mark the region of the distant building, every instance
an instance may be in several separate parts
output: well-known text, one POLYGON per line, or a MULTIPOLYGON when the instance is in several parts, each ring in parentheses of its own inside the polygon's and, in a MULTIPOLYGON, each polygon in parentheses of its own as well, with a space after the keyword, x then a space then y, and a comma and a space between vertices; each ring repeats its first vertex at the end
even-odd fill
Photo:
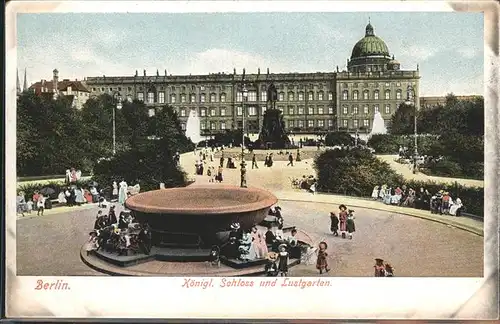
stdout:
MULTIPOLYGON (((413 87, 419 106, 419 70, 401 70, 400 62, 394 59, 384 41, 376 35, 370 22, 366 27, 364 37, 353 46, 351 57, 347 62, 347 70, 315 73, 268 73, 262 73, 246 74, 244 82, 248 93, 247 99, 244 105, 246 118, 247 132, 255 133, 260 130, 265 110, 269 108, 267 100, 267 89, 272 82, 279 93, 276 107, 283 112, 286 129, 294 133, 306 133, 338 130, 370 132, 376 111, 380 112, 387 125, 401 103, 407 100, 407 86, 413 87)), ((147 76, 145 69, 143 75, 139 75, 137 70, 134 76, 94 77, 86 77, 86 83, 94 96, 103 94, 116 95, 123 100, 136 100, 144 101, 148 107, 149 114, 153 115, 157 107, 169 104, 178 112, 183 128, 191 110, 196 110, 201 119, 201 130, 204 135, 242 127, 243 108, 242 75, 235 73, 214 73, 206 75, 195 75, 173 76, 166 73, 147 76)))
POLYGON ((24 75, 24 79, 23 86, 21 89, 21 84, 20 82, 19 75, 18 71, 16 71, 17 79, 16 87, 16 91, 17 95, 18 95, 27 90, 28 89, 27 84, 27 71, 25 67, 24 75))
POLYGON ((77 109, 81 109, 90 96, 90 92, 87 88, 82 81, 65 79, 59 82, 58 70, 54 68, 52 81, 42 80, 33 84, 28 89, 38 95, 49 93, 53 93, 54 97, 56 97, 60 95, 69 97, 72 101, 72 105, 77 109))
MULTIPOLYGON (((423 107, 434 107, 440 105, 444 105, 446 102, 446 96, 430 96, 428 97, 420 97, 420 106, 423 107)), ((466 96, 456 96, 454 97, 458 100, 473 100, 482 96, 473 95, 470 95, 466 96)))

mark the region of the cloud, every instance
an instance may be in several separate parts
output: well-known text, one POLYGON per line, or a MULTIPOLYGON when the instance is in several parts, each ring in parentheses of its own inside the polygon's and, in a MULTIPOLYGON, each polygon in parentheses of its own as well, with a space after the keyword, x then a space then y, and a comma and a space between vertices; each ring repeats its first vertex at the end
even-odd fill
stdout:
POLYGON ((474 48, 466 47, 460 47, 457 52, 464 58, 469 59, 476 57, 479 53, 478 49, 474 48))
POLYGON ((406 46, 401 48, 399 55, 402 56, 412 59, 416 61, 425 61, 430 58, 437 54, 440 50, 437 48, 430 47, 418 45, 409 45, 411 46, 406 46))

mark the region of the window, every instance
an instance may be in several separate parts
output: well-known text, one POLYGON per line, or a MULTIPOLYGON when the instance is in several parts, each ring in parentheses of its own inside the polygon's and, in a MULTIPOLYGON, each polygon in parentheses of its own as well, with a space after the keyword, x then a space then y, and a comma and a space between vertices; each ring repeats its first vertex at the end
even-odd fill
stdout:
POLYGON ((171 96, 171 103, 176 103, 176 96, 177 95, 173 94, 171 96))
POLYGON ((148 116, 151 117, 153 117, 155 114, 155 109, 153 108, 149 108, 148 112, 148 116))
POLYGON ((176 86, 171 86, 171 91, 174 92, 176 88, 174 87, 176 86))
POLYGON ((185 117, 186 115, 186 110, 185 109, 181 109, 180 111, 180 115, 181 117, 185 117))
POLYGON ((206 98, 205 94, 200 94, 200 102, 202 103, 206 102, 206 98))
POLYGON ((294 126, 294 120, 289 120, 291 121, 288 121, 289 128, 293 128, 294 126))
POLYGON ((152 92, 148 92, 147 97, 147 102, 150 103, 154 103, 154 93, 152 92))
POLYGON ((327 123, 328 123, 328 127, 333 127, 333 120, 328 120, 327 123))
POLYGON ((95 86, 93 89, 92 87, 92 91, 95 92, 96 90, 95 86))
POLYGON ((329 101, 333 100, 333 93, 332 92, 328 92, 328 100, 331 100, 329 101))
POLYGON ((369 109, 368 105, 365 105, 363 108, 363 112, 364 114, 368 114, 369 113, 369 109))
POLYGON ((220 128, 221 130, 225 130, 226 128, 226 123, 222 121, 221 123, 220 121, 220 128))
POLYGON ((112 86, 111 88, 110 86, 109 91, 112 92, 113 90, 112 86))
POLYGON ((282 106, 278 106, 278 108, 281 112, 283 115, 284 111, 284 107, 282 106))
POLYGON ((206 115, 206 109, 205 108, 201 108, 200 111, 200 116, 205 117, 206 115))
POLYGON ((186 101, 186 95, 185 94, 181 94, 181 103, 185 103, 186 101))
POLYGON ((348 91, 346 90, 344 90, 342 94, 342 100, 348 100, 348 91))
POLYGON ((203 91, 205 90, 205 86, 200 86, 200 90, 203 91))
POLYGON ((314 120, 308 120, 308 127, 310 128, 314 127, 314 120))
POLYGON ((128 102, 132 102, 133 101, 132 96, 133 95, 128 94, 127 96, 127 100, 128 102))
POLYGON ((312 107, 308 107, 308 113, 309 115, 313 115, 314 113, 314 108, 312 107))
POLYGON ((142 102, 144 101, 144 93, 140 92, 138 93, 137 94, 137 99, 142 102))
POLYGON ((369 120, 368 119, 364 119, 363 122, 363 126, 365 127, 369 127, 369 120))
POLYGON ((280 92, 278 96, 278 101, 284 101, 284 93, 282 92, 280 92))
POLYGON ((257 95, 256 91, 248 91, 248 101, 253 102, 257 101, 257 95))
POLYGON ((237 108, 237 114, 238 116, 242 116, 242 108, 243 107, 239 106, 237 108))
POLYGON ((210 129, 212 130, 216 130, 216 122, 210 122, 210 129))
POLYGON ((374 112, 375 114, 379 112, 379 106, 378 105, 374 105, 374 112))
POLYGON ((329 106, 331 107, 328 107, 328 114, 333 114, 334 113, 333 110, 333 106, 329 106))
POLYGON ((322 114, 320 115, 324 114, 324 108, 321 106, 319 106, 318 109, 318 114, 322 114))
POLYGON ((314 100, 314 94, 312 91, 308 93, 308 100, 312 100, 310 101, 314 100))
POLYGON ((241 92, 237 92, 236 99, 237 102, 242 102, 243 100, 243 93, 241 92))
POLYGON ((356 130, 357 129, 359 125, 359 121, 356 119, 354 119, 353 122, 353 126, 356 130))
POLYGON ((324 127, 324 120, 318 120, 317 122, 317 126, 320 127, 324 127))
POLYGON ((323 91, 319 91, 321 92, 318 92, 318 100, 324 100, 324 95, 323 91))
POLYGON ((343 106, 343 114, 346 115, 348 114, 348 107, 347 106, 343 106))
POLYGON ((256 116, 257 112, 255 107, 253 106, 249 106, 248 109, 247 114, 248 112, 248 116, 256 116))
POLYGON ((206 130, 207 128, 207 123, 204 121, 200 123, 200 126, 201 130, 206 130))
POLYGON ((261 110, 262 108, 262 115, 264 115, 266 111, 266 106, 262 106, 261 110))
POLYGON ((354 114, 358 114, 359 110, 358 112, 358 106, 354 106, 352 107, 353 113, 354 114))
POLYGON ((385 93, 385 99, 388 100, 390 99, 390 90, 386 90, 385 93))
POLYGON ((401 82, 397 82, 396 85, 396 86, 400 87, 398 86, 401 86, 401 82))
POLYGON ((181 123, 181 128, 184 132, 186 129, 186 124, 185 123, 181 123))
POLYGON ((212 108, 211 110, 210 108, 210 116, 216 116, 216 109, 212 108))
POLYGON ((390 85, 390 82, 386 82, 385 85, 387 87, 391 86, 390 85))
POLYGON ((344 119, 343 122, 343 127, 346 128, 348 127, 348 120, 344 119))
POLYGON ((365 90, 363 93, 363 98, 364 100, 368 100, 369 98, 369 94, 368 90, 365 90))
POLYGON ((129 92, 133 91, 132 90, 132 87, 128 87, 127 90, 129 92))
POLYGON ((299 92, 298 96, 298 100, 301 101, 305 100, 304 99, 304 93, 303 92, 299 92))
POLYGON ((391 112, 390 105, 388 104, 386 105, 385 106, 385 114, 390 114, 391 112))
POLYGON ((294 93, 293 92, 289 92, 288 95, 288 101, 294 101, 294 93))
POLYGON ((226 109, 224 108, 220 108, 220 116, 226 116, 226 109))
POLYGON ((211 95, 210 93, 210 102, 216 102, 216 94, 212 93, 211 95))
POLYGON ((191 94, 190 97, 190 101, 191 103, 195 103, 196 101, 196 95, 195 94, 191 94))
POLYGON ((261 91, 260 96, 261 101, 266 102, 267 100, 267 91, 265 90, 263 91, 261 91))
POLYGON ((299 115, 303 115, 304 113, 304 107, 298 107, 298 113, 299 115))
POLYGON ((374 100, 379 100, 379 92, 380 91, 376 90, 374 92, 374 100))
POLYGON ((293 106, 289 106, 288 109, 289 116, 290 115, 294 115, 294 107, 293 106))
POLYGON ((298 120, 298 126, 299 128, 303 128, 304 126, 304 121, 302 120, 298 120))
POLYGON ((399 89, 396 91, 396 99, 400 100, 401 98, 402 91, 399 89))
POLYGON ((159 92, 158 95, 158 103, 163 103, 161 104, 165 103, 165 93, 163 92, 159 92))
POLYGON ((354 91, 353 92, 353 100, 358 100, 358 94, 359 94, 357 90, 356 90, 354 91))
POLYGON ((221 95, 220 93, 220 102, 226 102, 226 96, 223 92, 221 95))

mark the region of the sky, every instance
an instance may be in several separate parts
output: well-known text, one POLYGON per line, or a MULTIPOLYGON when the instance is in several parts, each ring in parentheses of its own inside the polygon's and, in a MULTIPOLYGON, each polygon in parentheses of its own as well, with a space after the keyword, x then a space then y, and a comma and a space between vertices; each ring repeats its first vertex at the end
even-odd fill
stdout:
POLYGON ((343 71, 355 43, 363 37, 369 18, 377 36, 385 41, 391 54, 401 62, 402 69, 414 70, 418 63, 421 73, 420 96, 441 96, 451 92, 458 95, 483 94, 483 14, 477 13, 441 12, 327 13, 268 13, 93 13, 17 14, 17 45, 18 67, 22 85, 24 69, 26 68, 28 84, 44 79, 51 80, 53 68, 59 69, 59 79, 80 79, 93 76, 133 76, 138 69, 140 76, 145 68, 148 75, 155 75, 158 68, 162 76, 165 70, 172 75, 204 74, 221 72, 232 73, 234 67, 240 74, 244 67, 247 73, 256 73, 259 67, 264 74, 268 67, 271 73, 302 72, 334 72, 337 66, 343 71))

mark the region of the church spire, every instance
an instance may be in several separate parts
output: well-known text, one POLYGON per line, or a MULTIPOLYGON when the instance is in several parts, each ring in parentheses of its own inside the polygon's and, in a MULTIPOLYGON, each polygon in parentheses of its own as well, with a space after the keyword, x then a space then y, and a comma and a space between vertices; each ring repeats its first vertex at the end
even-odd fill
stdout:
POLYGON ((23 91, 27 91, 28 90, 27 81, 27 70, 25 67, 24 76, 23 91))
POLYGON ((17 94, 20 94, 21 93, 21 89, 19 75, 18 70, 16 70, 17 81, 16 84, 16 90, 17 94))

